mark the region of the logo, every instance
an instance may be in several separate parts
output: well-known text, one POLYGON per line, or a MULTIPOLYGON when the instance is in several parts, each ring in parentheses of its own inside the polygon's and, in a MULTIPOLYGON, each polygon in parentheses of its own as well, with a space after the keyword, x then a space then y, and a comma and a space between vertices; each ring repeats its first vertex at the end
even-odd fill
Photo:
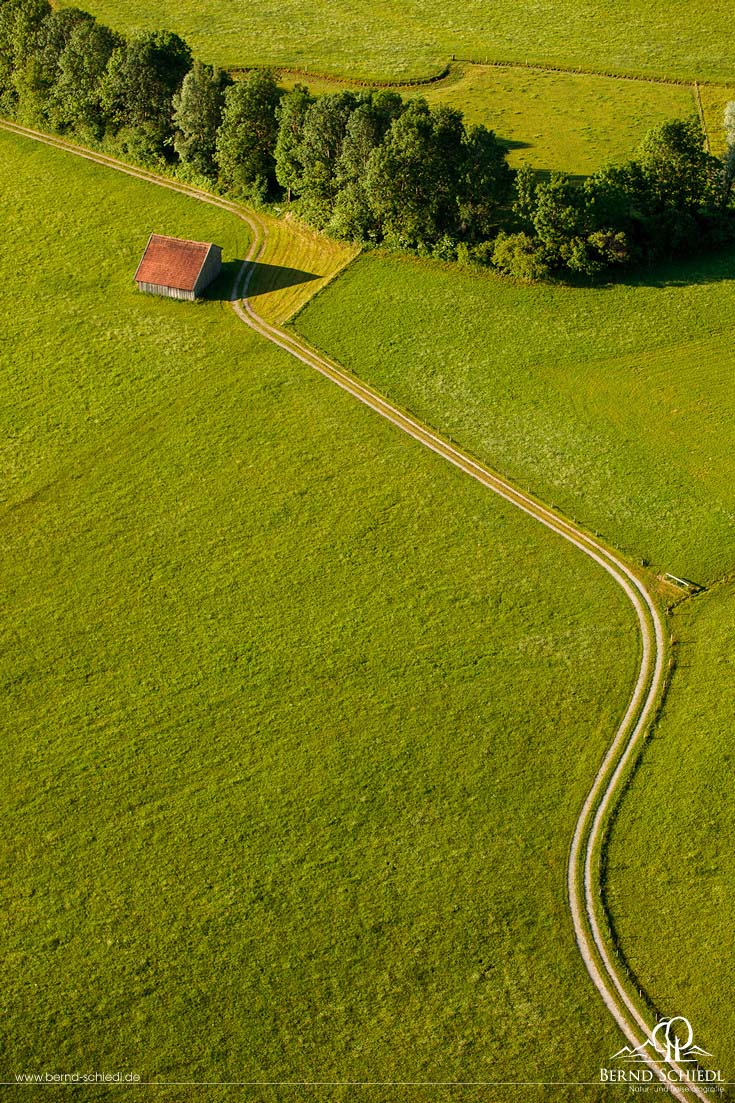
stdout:
MULTIPOLYGON (((721 1071, 703 1068, 699 1059, 712 1057, 711 1053, 694 1043, 694 1033, 690 1021, 682 1015, 660 1020, 646 1041, 636 1046, 626 1045, 609 1058, 616 1066, 600 1069, 600 1081, 604 1083, 626 1083, 632 1085, 651 1085, 657 1081, 690 1085, 689 1089, 701 1098, 708 1092, 722 1092, 723 1077, 721 1071)), ((642 1086, 629 1090, 646 1091, 650 1089, 642 1086)))
POLYGON ((668 1019, 664 1019, 659 1022, 649 1038, 639 1046, 632 1048, 626 1045, 609 1059, 630 1062, 646 1062, 651 1059, 661 1063, 696 1063, 700 1057, 712 1057, 711 1053, 694 1044, 693 1030, 690 1021, 681 1015, 668 1019))

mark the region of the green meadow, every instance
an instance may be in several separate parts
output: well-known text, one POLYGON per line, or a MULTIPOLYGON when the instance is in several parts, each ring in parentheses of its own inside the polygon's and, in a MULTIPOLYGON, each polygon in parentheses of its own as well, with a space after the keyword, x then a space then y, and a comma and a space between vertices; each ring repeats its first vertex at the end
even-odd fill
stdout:
POLYGON ((499 0, 491 5, 481 0, 470 0, 452 8, 443 0, 375 0, 368 5, 338 0, 316 4, 301 0, 255 5, 239 0, 89 0, 90 11, 103 20, 122 29, 165 26, 185 36, 203 59, 226 67, 268 64, 376 79, 402 79, 426 76, 443 68, 452 55, 467 60, 541 61, 547 64, 694 79, 730 80, 735 66, 731 5, 722 0, 714 0, 705 7, 690 0, 602 0, 593 4, 580 0, 540 0, 536 3, 499 0))
POLYGON ((723 156, 726 151, 726 144, 723 120, 725 108, 728 102, 735 100, 735 87, 731 86, 704 85, 700 87, 700 94, 702 106, 702 113, 711 151, 718 156, 723 156))
POLYGON ((486 274, 462 273, 431 262, 366 255, 299 315, 298 328, 406 407, 426 417, 455 440, 624 550, 629 558, 712 585, 707 593, 679 604, 669 622, 677 657, 668 698, 613 827, 605 881, 617 942, 636 982, 658 1014, 685 1014, 695 1025, 698 1044, 711 1051, 723 1070, 734 1068, 731 942, 732 837, 728 771, 733 752, 730 711, 735 615, 732 579, 735 520, 735 465, 731 441, 735 402, 732 384, 735 361, 728 325, 735 305, 732 252, 691 263, 648 271, 635 282, 594 289, 556 286, 519 287, 486 274), (359 310, 361 327, 344 325, 359 310))
MULTIPOLYGON (((697 110, 691 86, 666 84, 502 66, 456 65, 447 79, 423 86, 396 87, 404 98, 422 96, 433 106, 444 104, 461 109, 468 123, 487 125, 508 145, 510 165, 528 164, 539 170, 557 170, 576 175, 590 174, 607 161, 627 161, 649 129, 673 118, 685 118, 697 110)), ((305 82, 314 94, 332 93, 345 87, 345 82, 284 71, 278 81, 286 87, 305 82)))
MULTIPOLYGON (((565 897, 565 861, 578 810, 625 703, 638 659, 633 620, 620 594, 594 565, 241 325, 226 302, 226 280, 204 304, 184 304, 139 295, 131 281, 150 230, 221 242, 231 272, 248 245, 241 225, 220 211, 2 133, 0 167, 4 204, 2 387, 2 707, 4 978, 2 995, 3 1081, 23 1072, 133 1070, 149 1081, 588 1079, 620 1042, 576 952, 565 897)), ((182 1087, 143 1090, 155 1100, 304 1098, 300 1090, 182 1087)), ((314 319, 351 288, 351 274, 322 294, 314 319)), ((434 1100, 435 1089, 399 1088, 402 1100, 434 1100)), ((492 1099, 487 1088, 465 1088, 453 1098, 492 1099)), ((320 1098, 352 1099, 350 1089, 333 1088, 320 1098)), ((354 279, 381 269, 359 262, 354 279)), ((379 1103, 385 1089, 360 1094, 379 1103)), ((523 1088, 500 1098, 525 1100, 523 1088)))
POLYGON ((521 286, 493 275, 415 259, 374 253, 362 257, 297 317, 299 331, 390 397, 445 432, 480 457, 636 559, 703 583, 722 576, 732 567, 735 530, 735 463, 730 430, 735 415, 734 360, 730 322, 735 306, 732 250, 687 264, 638 272, 636 278, 605 287, 521 286))

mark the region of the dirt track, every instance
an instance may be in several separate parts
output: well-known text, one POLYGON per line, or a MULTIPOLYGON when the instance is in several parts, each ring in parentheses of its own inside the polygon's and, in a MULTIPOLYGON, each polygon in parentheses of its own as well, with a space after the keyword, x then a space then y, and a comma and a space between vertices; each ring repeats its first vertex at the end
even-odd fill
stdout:
MULTIPOLYGON (((588 971, 606 1006, 631 1045, 640 1045, 655 1026, 638 1007, 632 991, 626 986, 605 934, 606 923, 598 883, 600 847, 608 820, 620 795, 621 784, 637 756, 661 694, 667 642, 656 604, 644 581, 602 543, 487 468, 314 350, 298 337, 261 319, 246 297, 253 266, 265 249, 267 228, 258 215, 233 202, 54 137, 0 119, 0 127, 134 177, 180 193, 225 210, 246 222, 252 232, 252 244, 233 285, 233 308, 245 325, 332 381, 382 417, 593 559, 623 589, 635 612, 642 645, 640 670, 626 711, 579 815, 570 850, 567 878, 569 906, 578 946, 588 971)), ((664 1073, 670 1068, 681 1074, 681 1067, 646 1058, 648 1064, 680 1103, 695 1097, 703 1101, 708 1098, 695 1084, 684 1090, 665 1080, 664 1073)))

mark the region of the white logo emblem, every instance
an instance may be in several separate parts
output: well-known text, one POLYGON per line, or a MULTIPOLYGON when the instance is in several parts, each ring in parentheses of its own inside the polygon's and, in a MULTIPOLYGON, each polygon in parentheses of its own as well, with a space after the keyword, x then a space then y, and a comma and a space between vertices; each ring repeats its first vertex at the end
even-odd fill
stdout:
POLYGON ((664 1019, 659 1022, 649 1038, 638 1047, 625 1046, 612 1056, 611 1060, 619 1060, 629 1062, 644 1062, 651 1059, 658 1062, 677 1063, 697 1062, 701 1056, 713 1056, 709 1052, 693 1043, 693 1031, 690 1021, 682 1016, 676 1016, 669 1019, 664 1019))

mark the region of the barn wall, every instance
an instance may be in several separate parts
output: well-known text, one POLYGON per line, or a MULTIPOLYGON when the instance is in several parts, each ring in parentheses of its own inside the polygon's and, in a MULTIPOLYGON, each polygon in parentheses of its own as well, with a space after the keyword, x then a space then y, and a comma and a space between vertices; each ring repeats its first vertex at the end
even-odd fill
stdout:
POLYGON ((215 245, 211 245, 206 258, 196 282, 195 289, 195 294, 198 295, 202 293, 205 288, 214 281, 219 274, 222 268, 221 247, 215 245))
POLYGON ((138 287, 142 292, 178 299, 193 301, 196 296, 195 291, 188 291, 162 285, 157 285, 136 281, 138 287))

